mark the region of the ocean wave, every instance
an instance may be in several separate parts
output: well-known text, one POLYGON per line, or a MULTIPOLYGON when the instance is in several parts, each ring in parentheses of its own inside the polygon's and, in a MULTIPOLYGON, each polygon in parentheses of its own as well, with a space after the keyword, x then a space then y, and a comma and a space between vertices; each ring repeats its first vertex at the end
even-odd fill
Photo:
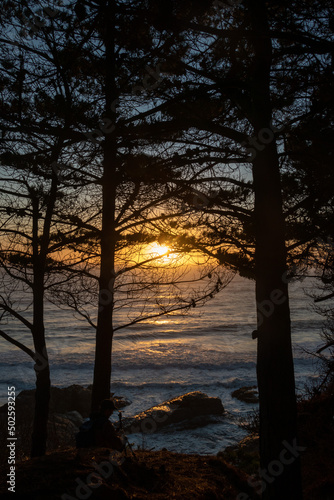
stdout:
MULTIPOLYGON (((255 367, 255 361, 250 361, 217 363, 197 362, 196 361, 192 362, 181 359, 180 361, 172 360, 170 362, 162 363, 148 362, 144 360, 137 362, 130 359, 127 362, 115 361, 112 366, 114 371, 143 371, 141 370, 150 371, 159 371, 175 369, 184 371, 187 370, 205 370, 210 371, 225 370, 230 371, 246 369, 246 370, 255 367)), ((80 370, 91 369, 94 361, 80 361, 80 359, 72 359, 70 362, 69 360, 50 363, 51 370, 57 369, 72 370, 80 370)), ((7 363, 1 362, 0 367, 1 372, 11 367, 13 371, 17 370, 33 368, 33 363, 7 363)))
MULTIPOLYGON (((215 363, 201 362, 190 362, 183 359, 178 362, 172 359, 170 362, 160 363, 148 362, 146 361, 137 363, 132 361, 131 364, 131 371, 137 370, 154 371, 172 370, 175 369, 183 371, 187 370, 206 371, 219 371, 224 370, 228 371, 241 370, 248 370, 255 367, 256 365, 254 361, 230 362, 219 362, 215 363)), ((128 371, 130 367, 128 363, 114 362, 113 366, 114 370, 128 371)))
POLYGON ((162 382, 136 382, 138 383, 128 382, 112 381, 112 388, 119 390, 125 389, 144 390, 148 389, 149 391, 155 390, 157 391, 169 389, 174 389, 187 390, 188 392, 195 391, 211 391, 219 389, 217 388, 231 389, 240 386, 245 383, 245 378, 236 377, 225 381, 214 380, 210 382, 168 382, 170 381, 162 382))
POLYGON ((146 323, 136 327, 137 330, 142 330, 137 333, 131 333, 131 329, 115 333, 115 341, 149 338, 153 336, 158 338, 177 337, 201 336, 206 337, 218 332, 223 334, 226 333, 238 331, 242 336, 243 334, 241 331, 243 325, 234 324, 230 323, 217 325, 212 325, 194 326, 190 329, 184 328, 184 325, 174 324, 166 325, 158 327, 156 324, 146 324, 146 323))

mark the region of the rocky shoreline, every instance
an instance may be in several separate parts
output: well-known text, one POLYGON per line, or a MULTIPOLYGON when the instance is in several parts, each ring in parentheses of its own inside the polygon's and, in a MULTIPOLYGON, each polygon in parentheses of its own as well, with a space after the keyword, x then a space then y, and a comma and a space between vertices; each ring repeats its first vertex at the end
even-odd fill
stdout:
MULTIPOLYGON (((203 426, 213 422, 215 417, 225 415, 225 409, 220 399, 216 397, 210 397, 200 391, 196 391, 181 395, 168 401, 163 402, 137 414, 123 419, 123 428, 126 434, 139 433, 152 433, 172 425, 180 425, 184 428, 194 428, 203 426)), ((75 446, 75 435, 84 421, 90 415, 91 386, 86 388, 79 385, 72 385, 65 388, 51 387, 48 429, 48 439, 47 448, 49 452, 64 446, 75 446)), ((35 390, 24 390, 16 396, 16 409, 18 445, 29 437, 33 417, 35 390)), ((118 410, 130 405, 132 402, 121 396, 117 396, 112 393, 112 397, 118 410)), ((5 421, 7 413, 7 404, 0 407, 0 422, 5 421)))

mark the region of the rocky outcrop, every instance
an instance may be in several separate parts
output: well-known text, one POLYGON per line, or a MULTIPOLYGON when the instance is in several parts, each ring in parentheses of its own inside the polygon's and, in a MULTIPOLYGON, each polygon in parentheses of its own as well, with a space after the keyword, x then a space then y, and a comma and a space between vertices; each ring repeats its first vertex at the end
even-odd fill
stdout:
POLYGON ((75 446, 75 435, 84 421, 84 419, 77 411, 72 411, 64 414, 57 414, 55 413, 50 415, 48 423, 48 449, 56 449, 63 446, 75 446))
POLYGON ((196 391, 171 399, 138 414, 131 418, 124 419, 123 424, 124 429, 128 434, 137 432, 150 433, 154 432, 172 424, 176 424, 180 422, 187 421, 190 426, 192 421, 196 427, 205 425, 205 417, 207 417, 207 422, 212 421, 211 416, 223 415, 225 410, 220 399, 216 397, 210 397, 202 392, 196 391))
MULTIPOLYGON (((179 430, 196 428, 207 425, 216 421, 218 416, 223 415, 225 411, 221 401, 218 397, 211 397, 201 392, 197 391, 182 395, 153 407, 130 418, 123 419, 123 428, 127 434, 140 432, 145 433, 151 433, 161 429, 167 429, 172 424, 177 426, 179 430)), ((90 406, 91 388, 87 388, 77 385, 73 385, 64 389, 51 387, 51 395, 48 428, 48 450, 56 449, 62 446, 75 446, 75 435, 78 431, 85 418, 89 416, 90 406)), ((18 428, 25 429, 21 434, 30 438, 34 407, 34 390, 20 392, 16 399, 16 411, 18 428)), ((123 398, 112 396, 119 408, 129 405, 129 401, 123 398)), ((6 417, 7 405, 0 408, 0 417, 6 417)))
POLYGON ((244 386, 246 387, 241 387, 241 388, 232 392, 232 397, 233 397, 243 402, 251 404, 259 403, 257 387, 255 386, 244 386))
POLYGON ((217 456, 234 465, 240 468, 248 474, 253 475, 258 474, 260 464, 259 449, 259 438, 258 434, 252 434, 247 436, 235 445, 229 446, 222 451, 217 454, 217 456))
MULTIPOLYGON (((61 447, 75 446, 75 436, 83 422, 90 415, 91 387, 87 388, 77 385, 72 385, 66 388, 51 387, 51 393, 49 411, 47 450, 49 451, 57 449, 61 447)), ((35 402, 35 390, 25 390, 16 395, 16 422, 18 443, 25 453, 29 454, 35 402)), ((0 408, 0 424, 1 428, 6 425, 7 417, 7 403, 0 408)), ((130 404, 125 398, 112 396, 118 408, 121 408, 130 404)))
POLYGON ((241 450, 245 453, 253 455, 259 455, 259 438, 258 434, 252 434, 248 436, 247 436, 240 441, 240 442, 235 445, 230 446, 225 449, 225 453, 227 451, 236 451, 241 450))
MULTIPOLYGON (((90 413, 91 395, 91 386, 87 388, 77 385, 72 385, 65 388, 51 387, 51 392, 49 410, 50 414, 65 414, 74 411, 79 412, 84 418, 88 417, 90 413)), ((31 390, 25 390, 19 393, 16 398, 16 415, 19 420, 21 415, 25 417, 32 415, 34 411, 34 407, 35 389, 31 390)), ((129 405, 131 402, 121 397, 113 396, 116 406, 119 408, 129 405)), ((7 405, 0 408, 0 413, 7 413, 7 405)))

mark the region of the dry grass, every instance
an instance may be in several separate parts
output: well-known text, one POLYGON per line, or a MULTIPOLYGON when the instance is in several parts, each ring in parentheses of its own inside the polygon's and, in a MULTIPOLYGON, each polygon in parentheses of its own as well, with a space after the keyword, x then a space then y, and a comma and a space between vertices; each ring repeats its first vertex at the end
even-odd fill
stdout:
MULTIPOLYGON (((244 490, 252 495, 246 476, 232 466, 217 458, 173 453, 165 451, 139 451, 135 453, 139 461, 130 458, 120 467, 114 469, 114 473, 108 478, 104 479, 99 487, 93 489, 89 499, 126 499, 130 498, 143 499, 149 498, 156 499, 216 499, 235 500, 237 495, 244 490)), ((40 500, 58 500, 65 492, 71 498, 76 498, 76 478, 80 478, 86 484, 90 474, 95 471, 93 463, 108 462, 109 452, 103 448, 79 451, 72 448, 59 452, 54 452, 42 458, 25 461, 18 464, 17 479, 17 493, 16 498, 40 500)), ((2 499, 12 497, 1 487, 2 499)))

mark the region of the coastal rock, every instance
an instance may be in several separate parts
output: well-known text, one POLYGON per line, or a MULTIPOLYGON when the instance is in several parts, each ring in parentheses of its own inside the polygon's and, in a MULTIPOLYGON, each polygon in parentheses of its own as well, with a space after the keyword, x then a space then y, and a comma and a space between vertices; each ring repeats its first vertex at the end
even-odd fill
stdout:
MULTIPOLYGON (((77 385, 72 385, 65 388, 51 387, 50 404, 49 409, 50 413, 64 414, 75 411, 85 418, 89 416, 90 412, 91 398, 91 386, 87 388, 77 385)), ((31 390, 25 390, 19 393, 16 398, 16 406, 17 418, 31 416, 34 411, 34 407, 35 389, 31 390)), ((119 409, 132 403, 125 398, 114 396, 115 404, 119 409)), ((7 413, 7 405, 5 405, 0 408, 0 413, 7 413)))
POLYGON ((244 471, 251 475, 257 474, 259 469, 260 464, 259 451, 259 438, 258 434, 252 434, 247 436, 235 445, 229 446, 222 451, 216 455, 221 458, 227 462, 239 467, 244 471))
POLYGON ((128 433, 138 433, 136 432, 151 433, 157 431, 164 427, 184 421, 193 421, 196 425, 196 418, 199 426, 203 426, 203 418, 198 417, 208 417, 209 421, 211 416, 216 415, 223 415, 225 411, 221 401, 218 397, 211 397, 199 391, 195 391, 172 399, 162 403, 136 415, 132 418, 123 419, 123 424, 124 430, 128 433))
POLYGON ((62 414, 62 417, 67 419, 71 422, 78 428, 82 425, 85 420, 81 414, 79 412, 75 411, 71 411, 64 414, 62 414))
POLYGON ((66 388, 51 387, 50 408, 51 413, 55 412, 59 414, 64 414, 70 411, 76 411, 80 413, 83 417, 87 417, 90 411, 91 397, 91 391, 79 385, 72 385, 66 388))
POLYGON ((232 397, 233 397, 243 402, 251 404, 257 403, 259 402, 258 395, 257 387, 255 386, 244 386, 239 389, 232 392, 232 397))
MULTIPOLYGON (((124 407, 128 406, 133 402, 128 399, 124 397, 120 396, 115 396, 114 393, 110 393, 110 398, 111 396, 118 410, 124 407)), ((87 385, 87 390, 90 391, 90 395, 93 387, 92 384, 88 386, 87 385)))
POLYGON ((120 409, 124 407, 129 406, 132 402, 126 398, 121 396, 114 396, 112 397, 116 407, 118 408, 116 409, 120 409))
POLYGON ((254 456, 258 456, 259 454, 259 438, 258 434, 252 434, 248 436, 247 436, 240 441, 240 442, 235 445, 230 446, 224 449, 225 452, 237 452, 241 450, 242 450, 243 453, 248 454, 254 456))
MULTIPOLYGON (((218 423, 221 416, 207 415, 199 415, 201 416, 193 417, 188 420, 184 420, 180 422, 173 424, 173 431, 181 431, 197 429, 212 424, 218 423)), ((170 432, 170 428, 168 426, 160 431, 162 432, 170 432)))
MULTIPOLYGON (((77 418, 76 422, 79 423, 78 416, 81 415, 76 412, 70 412, 67 414, 52 414, 49 419, 48 424, 48 440, 47 445, 48 449, 56 449, 63 446, 69 447, 71 446, 75 446, 75 435, 79 430, 79 426, 73 422, 73 417, 72 413, 77 413, 77 418)), ((84 419, 81 416, 81 423, 82 423, 84 419)))

